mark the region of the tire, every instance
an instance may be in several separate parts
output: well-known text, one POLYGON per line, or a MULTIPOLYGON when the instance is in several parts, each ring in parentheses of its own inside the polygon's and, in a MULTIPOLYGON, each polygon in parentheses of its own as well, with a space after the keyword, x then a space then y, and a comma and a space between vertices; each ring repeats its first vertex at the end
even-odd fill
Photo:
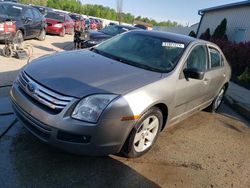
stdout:
POLYGON ((74 27, 73 27, 70 32, 69 35, 73 35, 74 33, 74 27))
POLYGON ((21 30, 17 30, 13 40, 13 43, 18 44, 22 44, 22 43, 24 40, 24 36, 22 31, 21 30))
POLYGON ((42 29, 40 35, 36 38, 40 41, 44 41, 46 37, 46 33, 45 29, 42 29))
POLYGON ((139 120, 138 121, 136 125, 132 130, 127 139, 123 147, 122 152, 126 157, 132 158, 139 157, 146 153, 151 149, 158 137, 159 133, 161 130, 163 122, 163 117, 162 113, 158 108, 154 107, 153 107, 143 114, 139 120))
POLYGON ((226 89, 226 88, 224 85, 220 90, 219 92, 214 99, 211 105, 206 108, 205 111, 214 113, 215 112, 217 111, 222 103, 226 89))
POLYGON ((66 33, 66 28, 64 26, 63 29, 61 33, 59 35, 60 37, 64 37, 66 33))
POLYGON ((4 57, 8 57, 8 58, 12 56, 13 52, 11 48, 7 46, 5 46, 2 51, 4 57))

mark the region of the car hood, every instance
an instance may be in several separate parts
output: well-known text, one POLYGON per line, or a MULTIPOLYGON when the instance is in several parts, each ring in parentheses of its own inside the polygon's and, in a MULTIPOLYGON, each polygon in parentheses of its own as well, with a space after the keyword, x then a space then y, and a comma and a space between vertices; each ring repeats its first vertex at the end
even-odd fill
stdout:
POLYGON ((113 37, 110 35, 108 35, 99 31, 89 31, 89 38, 92 39, 107 39, 113 37))
POLYGON ((54 19, 46 18, 46 22, 48 23, 55 24, 59 23, 63 23, 63 21, 58 20, 54 19))
POLYGON ((62 94, 79 98, 96 93, 104 93, 123 94, 153 82, 157 80, 161 79, 161 74, 155 72, 149 71, 119 62, 105 57, 88 50, 80 50, 78 51, 64 52, 40 58, 35 60, 26 67, 25 71, 29 76, 42 85, 50 89, 62 94))

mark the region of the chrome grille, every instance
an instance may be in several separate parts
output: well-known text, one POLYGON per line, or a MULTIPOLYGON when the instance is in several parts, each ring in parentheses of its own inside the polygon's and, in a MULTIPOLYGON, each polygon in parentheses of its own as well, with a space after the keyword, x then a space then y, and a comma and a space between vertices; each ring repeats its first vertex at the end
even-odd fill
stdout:
POLYGON ((31 78, 24 72, 21 72, 17 80, 20 86, 24 92, 34 99, 46 106, 54 110, 60 110, 64 109, 73 98, 73 97, 64 96, 48 89, 42 86, 35 81, 31 78))

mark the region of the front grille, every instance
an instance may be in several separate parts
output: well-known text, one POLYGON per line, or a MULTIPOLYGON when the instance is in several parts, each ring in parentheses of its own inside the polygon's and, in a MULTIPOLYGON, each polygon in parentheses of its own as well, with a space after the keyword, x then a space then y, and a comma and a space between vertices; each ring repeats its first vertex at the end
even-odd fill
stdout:
POLYGON ((61 110, 65 108, 73 98, 71 97, 65 96, 50 90, 42 86, 35 81, 24 72, 21 72, 17 80, 19 85, 22 89, 24 92, 37 101, 53 110, 61 110))

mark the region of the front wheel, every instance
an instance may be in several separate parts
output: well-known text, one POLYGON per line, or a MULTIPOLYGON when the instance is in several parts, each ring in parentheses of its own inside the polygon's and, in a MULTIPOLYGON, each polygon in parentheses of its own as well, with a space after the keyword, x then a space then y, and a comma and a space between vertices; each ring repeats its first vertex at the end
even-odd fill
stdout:
POLYGON ((63 28, 59 35, 60 37, 64 37, 66 33, 66 30, 64 26, 63 28))
POLYGON ((133 158, 138 157, 144 154, 149 151, 154 144, 157 139, 158 135, 161 130, 163 121, 163 117, 162 113, 158 108, 154 107, 150 109, 145 113, 142 116, 139 120, 137 124, 131 132, 129 136, 126 141, 122 151, 125 156, 133 158))
POLYGON ((226 88, 227 87, 223 86, 218 94, 215 98, 210 106, 205 109, 206 111, 211 112, 216 112, 219 108, 222 103, 223 98, 226 90, 226 88))
POLYGON ((73 35, 75 30, 74 31, 74 27, 73 27, 70 32, 69 35, 73 35))

